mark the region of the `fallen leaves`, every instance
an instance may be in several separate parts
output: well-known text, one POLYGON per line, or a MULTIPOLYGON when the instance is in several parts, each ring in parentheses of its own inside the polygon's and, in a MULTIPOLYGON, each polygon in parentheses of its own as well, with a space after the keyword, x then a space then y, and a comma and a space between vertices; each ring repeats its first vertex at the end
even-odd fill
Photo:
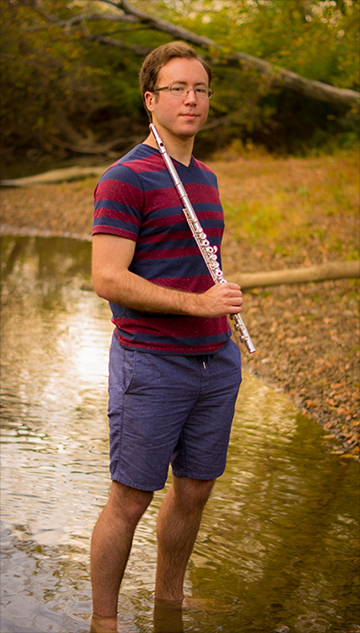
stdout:
POLYGON ((283 388, 303 411, 320 423, 342 443, 342 450, 358 457, 360 444, 359 351, 354 345, 354 334, 358 321, 358 306, 353 281, 339 280, 318 285, 286 286, 269 289, 264 293, 260 291, 245 295, 244 308, 244 319, 258 350, 252 358, 243 353, 243 363, 256 375, 283 388), (328 325, 331 321, 333 337, 328 337, 328 325), (321 309, 319 309, 319 296, 321 292, 321 309), (327 310, 327 317, 323 317, 323 309, 327 310))

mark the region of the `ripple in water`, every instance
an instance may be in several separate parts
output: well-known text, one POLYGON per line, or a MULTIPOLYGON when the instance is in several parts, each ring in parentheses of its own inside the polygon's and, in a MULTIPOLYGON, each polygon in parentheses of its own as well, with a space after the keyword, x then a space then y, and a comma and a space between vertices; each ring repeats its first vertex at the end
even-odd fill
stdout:
MULTIPOLYGON (((2 324, 1 335, 2 385, 2 479, 2 633, 90 632, 91 607, 89 568, 89 544, 93 526, 108 494, 107 357, 112 328, 107 304, 83 287, 89 284, 90 246, 87 242, 57 238, 28 238, 2 237, 2 324)), ((206 508, 200 533, 186 576, 186 595, 214 600, 212 610, 183 609, 182 626, 174 621, 168 626, 191 633, 324 632, 354 633, 360 631, 358 557, 359 518, 358 463, 332 454, 332 447, 317 424, 303 417, 284 395, 245 374, 236 409, 226 473, 218 482, 206 508)), ((170 633, 153 621, 153 593, 156 559, 155 521, 164 492, 160 492, 139 524, 119 603, 119 617, 124 631, 143 633, 170 633)))

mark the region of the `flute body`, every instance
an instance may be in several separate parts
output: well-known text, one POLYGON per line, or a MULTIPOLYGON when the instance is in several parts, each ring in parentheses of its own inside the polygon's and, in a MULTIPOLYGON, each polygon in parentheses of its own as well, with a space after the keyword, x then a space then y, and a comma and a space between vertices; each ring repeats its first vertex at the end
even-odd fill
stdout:
MULTIPOLYGON (((183 205, 183 211, 190 229, 212 278, 215 284, 226 283, 224 276, 217 258, 217 247, 211 245, 198 219, 193 207, 182 183, 178 175, 172 160, 167 151, 155 125, 151 123, 150 128, 160 152, 172 179, 181 201, 183 205)), ((252 341, 240 313, 229 316, 234 321, 234 328, 239 334, 240 341, 245 344, 247 349, 250 354, 254 353, 256 349, 252 341)))

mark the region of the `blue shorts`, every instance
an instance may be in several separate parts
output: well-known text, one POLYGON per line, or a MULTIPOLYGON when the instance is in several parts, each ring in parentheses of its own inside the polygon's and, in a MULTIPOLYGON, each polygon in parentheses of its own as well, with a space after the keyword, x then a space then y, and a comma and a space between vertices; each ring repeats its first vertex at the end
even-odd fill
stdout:
POLYGON ((134 488, 146 491, 161 490, 164 486, 168 475, 169 463, 175 476, 207 480, 218 478, 225 470, 228 445, 235 404, 241 380, 241 368, 240 351, 232 339, 215 354, 208 356, 191 356, 156 354, 127 349, 120 345, 114 333, 110 351, 109 380, 110 471, 112 479, 134 488))

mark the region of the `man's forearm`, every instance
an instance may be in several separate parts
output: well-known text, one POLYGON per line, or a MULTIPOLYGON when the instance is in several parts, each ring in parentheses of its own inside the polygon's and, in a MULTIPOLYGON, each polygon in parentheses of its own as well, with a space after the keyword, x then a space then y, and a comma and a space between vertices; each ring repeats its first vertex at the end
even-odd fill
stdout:
POLYGON ((96 292, 103 298, 111 302, 119 304, 139 311, 198 316, 203 316, 202 302, 200 294, 190 293, 157 285, 127 270, 123 270, 117 273, 116 277, 103 278, 97 282, 94 278, 96 292))

